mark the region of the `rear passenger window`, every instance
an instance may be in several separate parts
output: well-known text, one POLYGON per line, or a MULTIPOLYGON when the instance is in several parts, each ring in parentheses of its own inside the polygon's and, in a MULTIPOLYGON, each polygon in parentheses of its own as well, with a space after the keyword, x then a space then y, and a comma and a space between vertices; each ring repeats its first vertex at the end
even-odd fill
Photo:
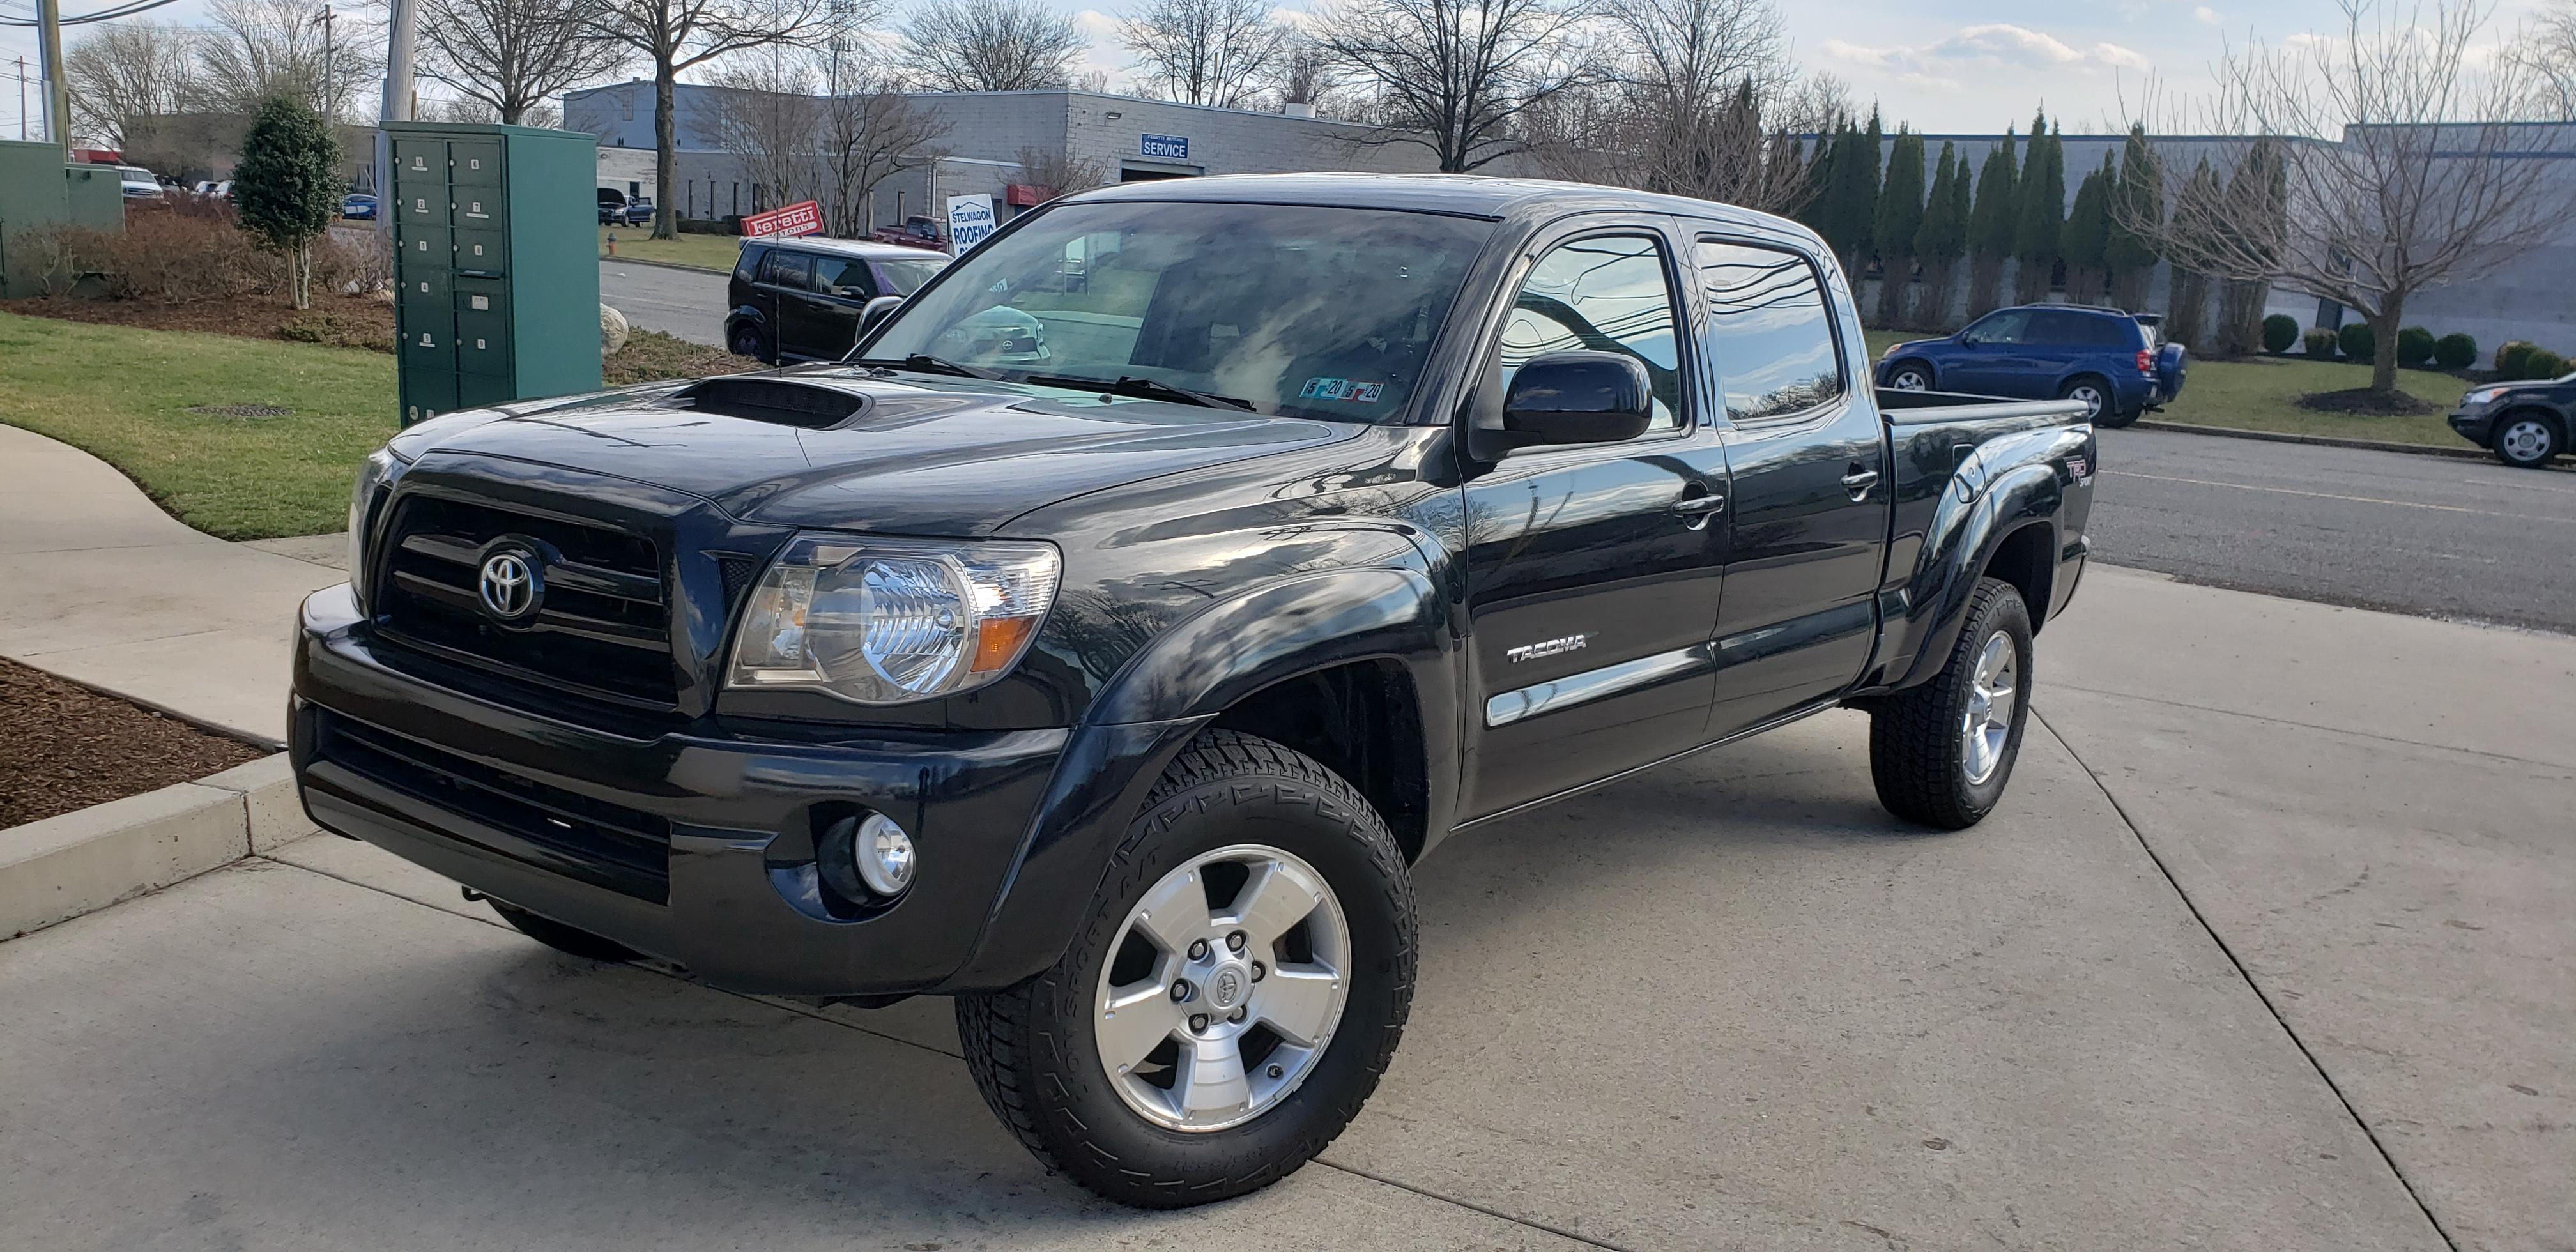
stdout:
POLYGON ((1815 268, 1803 257, 1788 251, 1703 239, 1696 244, 1696 263, 1710 304, 1714 365, 1721 382, 1728 418, 1741 422, 1789 415, 1817 407, 1845 394, 1846 384, 1827 303, 1815 268))
POLYGON ((806 255, 782 251, 770 252, 762 268, 761 282, 794 288, 803 288, 807 286, 811 267, 810 258, 806 255))

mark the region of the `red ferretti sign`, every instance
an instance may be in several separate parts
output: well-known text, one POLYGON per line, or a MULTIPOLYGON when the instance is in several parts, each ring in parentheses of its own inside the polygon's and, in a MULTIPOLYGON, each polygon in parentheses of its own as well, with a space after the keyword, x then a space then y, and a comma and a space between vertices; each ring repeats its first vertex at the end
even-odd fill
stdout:
POLYGON ((798 236, 818 234, 824 229, 818 201, 807 200, 769 212, 749 215, 742 219, 742 234, 746 237, 777 236, 798 236))

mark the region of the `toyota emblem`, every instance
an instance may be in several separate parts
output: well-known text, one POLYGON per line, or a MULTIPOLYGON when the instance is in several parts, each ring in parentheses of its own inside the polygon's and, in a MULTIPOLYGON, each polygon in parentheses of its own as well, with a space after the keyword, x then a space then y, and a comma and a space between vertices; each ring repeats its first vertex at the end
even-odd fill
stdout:
POLYGON ((507 621, 522 619, 534 612, 542 594, 538 572, 529 555, 521 551, 503 551, 491 555, 482 565, 478 582, 479 599, 491 616, 507 621))

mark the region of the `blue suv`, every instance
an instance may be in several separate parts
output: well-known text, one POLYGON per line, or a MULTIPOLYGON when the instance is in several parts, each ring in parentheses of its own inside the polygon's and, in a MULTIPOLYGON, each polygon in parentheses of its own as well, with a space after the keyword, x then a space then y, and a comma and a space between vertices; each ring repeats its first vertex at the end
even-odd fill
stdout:
POLYGON ((2134 316, 2120 310, 2058 305, 2030 305, 1996 310, 1949 337, 1899 343, 1884 353, 1876 371, 1876 385, 1887 390, 1925 390, 2031 399, 2070 398, 2084 402, 2095 425, 2123 427, 2171 401, 2183 386, 2186 363, 2183 345, 2158 342, 2155 317, 2134 316))

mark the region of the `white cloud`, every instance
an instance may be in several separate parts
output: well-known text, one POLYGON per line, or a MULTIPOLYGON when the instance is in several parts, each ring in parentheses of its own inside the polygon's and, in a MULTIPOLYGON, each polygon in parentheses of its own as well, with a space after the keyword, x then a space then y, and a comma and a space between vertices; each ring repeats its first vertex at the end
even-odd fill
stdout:
POLYGON ((2194 17, 2201 23, 2214 26, 2222 24, 2224 19, 2216 10, 2206 5, 2200 5, 2193 10, 2194 17))
POLYGON ((1826 57, 1892 74, 1900 81, 1928 87, 1957 88, 1968 75, 1998 70, 2119 69, 2144 71, 2150 67, 2149 59, 2135 50, 2105 41, 2080 49, 2044 32, 2006 23, 1972 25, 1925 45, 1872 47, 1837 39, 1825 40, 1821 49, 1826 57))

